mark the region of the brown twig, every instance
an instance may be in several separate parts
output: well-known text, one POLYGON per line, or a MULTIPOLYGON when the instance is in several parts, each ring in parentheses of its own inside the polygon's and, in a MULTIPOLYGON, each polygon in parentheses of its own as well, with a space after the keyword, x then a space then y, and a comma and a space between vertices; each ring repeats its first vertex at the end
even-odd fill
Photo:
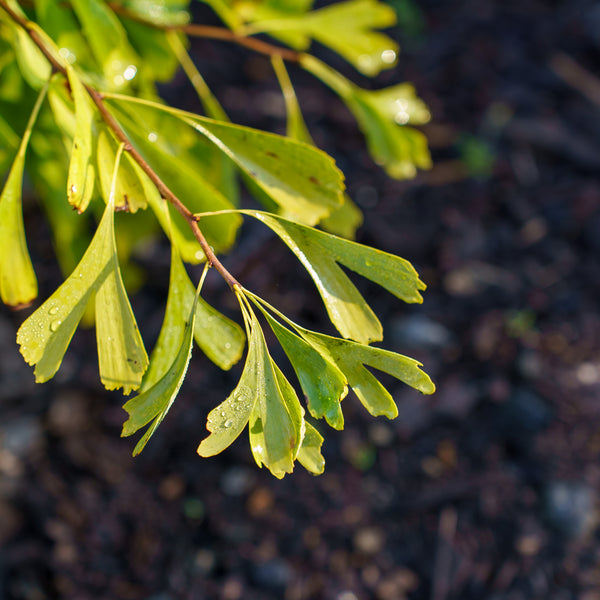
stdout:
POLYGON ((262 40, 238 34, 226 28, 214 26, 195 24, 167 25, 159 24, 149 21, 118 4, 114 3, 109 3, 109 5, 114 12, 126 18, 155 29, 180 31, 189 36, 230 42, 250 49, 258 53, 270 56, 279 56, 283 59, 292 62, 299 62, 303 53, 271 44, 262 40))
MULTIPOLYGON (((134 147, 126 134, 104 103, 102 94, 92 87, 82 82, 87 92, 93 101, 107 126, 111 129, 119 141, 123 142, 125 149, 151 180, 163 198, 170 202, 186 220, 206 257, 208 264, 214 267, 226 281, 231 288, 240 284, 235 278, 221 263, 208 243, 199 226, 197 218, 171 190, 134 147)), ((66 67, 55 58, 51 51, 46 47, 41 37, 35 29, 31 27, 30 22, 22 17, 10 8, 5 0, 0 0, 0 6, 11 18, 15 22, 25 30, 50 63, 54 71, 67 75, 66 67)))

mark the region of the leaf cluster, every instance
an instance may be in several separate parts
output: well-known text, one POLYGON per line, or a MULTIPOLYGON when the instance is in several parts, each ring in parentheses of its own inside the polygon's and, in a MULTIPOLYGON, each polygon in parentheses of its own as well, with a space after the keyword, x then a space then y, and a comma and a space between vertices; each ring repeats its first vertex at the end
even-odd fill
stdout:
POLYGON ((138 393, 125 404, 124 436, 146 428, 133 453, 140 453, 168 412, 182 386, 194 347, 222 369, 229 369, 247 353, 239 382, 227 399, 208 413, 208 435, 197 448, 201 456, 217 455, 247 428, 254 459, 278 477, 292 471, 296 460, 313 473, 323 472, 322 437, 311 419, 324 419, 332 428, 343 429, 342 401, 350 388, 371 415, 397 416, 394 399, 373 372, 384 372, 425 393, 433 393, 434 385, 415 360, 369 344, 384 338, 380 322, 342 267, 371 280, 405 302, 421 302, 422 282, 408 261, 351 241, 362 215, 344 191, 343 176, 330 157, 314 146, 286 67, 290 61, 313 74, 334 91, 354 114, 373 157, 394 178, 410 177, 430 163, 425 137, 415 127, 430 119, 427 109, 409 83, 373 91, 364 89, 308 52, 313 40, 332 49, 364 75, 372 76, 394 65, 399 47, 380 30, 394 24, 393 10, 375 0, 347 0, 314 10, 310 0, 208 0, 227 27, 217 28, 190 23, 189 0, 71 0, 35 0, 25 8, 15 0, 0 0, 0 166, 7 174, 0 198, 0 298, 15 309, 33 303, 38 293, 35 270, 28 251, 22 212, 22 189, 25 170, 36 189, 52 230, 65 281, 24 321, 16 336, 21 352, 40 383, 54 377, 80 322, 95 322, 100 379, 106 388, 138 393), (340 338, 305 329, 239 282, 217 258, 233 246, 244 218, 256 219, 278 236, 310 274, 340 338), (190 34, 226 40, 269 55, 287 107, 286 137, 232 123, 187 53, 190 34), (127 295, 139 279, 130 258, 139 242, 163 233, 171 247, 170 284, 159 339, 149 357, 127 295), (165 104, 157 92, 157 83, 169 81, 181 66, 195 87, 205 115, 183 111, 165 104), (237 298, 244 328, 207 303, 200 294, 210 266, 221 275, 237 298), (288 358, 306 400, 307 415, 295 388, 272 358, 262 328, 269 327, 288 358), (264 210, 241 207, 241 182, 264 210), (198 285, 193 284, 185 265, 204 264, 198 285), (272 36, 281 46, 253 37, 263 33, 272 36))

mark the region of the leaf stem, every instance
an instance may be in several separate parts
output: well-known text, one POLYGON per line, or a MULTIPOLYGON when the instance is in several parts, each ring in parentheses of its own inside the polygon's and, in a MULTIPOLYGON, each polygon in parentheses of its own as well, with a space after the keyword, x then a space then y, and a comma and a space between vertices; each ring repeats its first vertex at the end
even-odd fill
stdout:
MULTIPOLYGON (((124 151, 128 152, 150 179, 163 197, 174 206, 187 222, 206 257, 208 264, 216 269, 232 289, 240 284, 219 260, 204 236, 198 224, 198 219, 161 179, 158 175, 135 148, 126 134, 104 103, 102 93, 82 81, 87 92, 96 106, 107 126, 111 129, 118 140, 124 144, 124 151)), ((54 71, 67 75, 66 67, 55 57, 35 28, 31 27, 30 21, 22 17, 11 8, 5 0, 0 0, 0 7, 9 15, 11 19, 25 30, 50 63, 54 71)))

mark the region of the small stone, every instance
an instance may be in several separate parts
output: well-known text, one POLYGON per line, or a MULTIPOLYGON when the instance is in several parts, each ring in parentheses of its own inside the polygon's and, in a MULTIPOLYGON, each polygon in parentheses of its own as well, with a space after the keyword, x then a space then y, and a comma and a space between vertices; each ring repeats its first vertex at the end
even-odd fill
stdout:
POLYGON ((545 512, 550 524, 567 536, 574 538, 580 538, 592 532, 598 522, 598 517, 594 499, 594 492, 590 487, 583 483, 578 482, 554 481, 547 488, 545 496, 545 512))
POLYGON ((375 555, 381 551, 385 543, 385 535, 381 529, 374 527, 363 527, 356 532, 353 539, 353 544, 356 551, 366 555, 375 555))

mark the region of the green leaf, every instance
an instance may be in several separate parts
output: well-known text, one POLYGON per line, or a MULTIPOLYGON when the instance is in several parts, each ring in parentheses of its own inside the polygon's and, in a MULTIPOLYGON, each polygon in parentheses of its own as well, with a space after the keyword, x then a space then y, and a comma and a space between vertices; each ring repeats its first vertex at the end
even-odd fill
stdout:
MULTIPOLYGON (((72 67, 67 67, 67 73, 75 108, 76 123, 67 183, 67 196, 69 203, 81 213, 86 210, 93 193, 95 177, 95 171, 92 160, 93 144, 94 107, 83 85, 72 67)), ((114 164, 114 157, 110 166, 114 164)))
POLYGON ((332 322, 344 337, 365 343, 382 339, 382 328, 377 318, 360 293, 337 263, 342 265, 380 285, 400 299, 410 303, 420 303, 423 299, 418 291, 426 288, 409 262, 399 257, 298 224, 278 216, 258 211, 240 211, 262 221, 276 233, 296 255, 313 279, 324 302, 332 322))
POLYGON ((399 179, 414 177, 418 168, 425 169, 431 168, 431 161, 426 138, 421 132, 405 125, 405 123, 421 124, 427 122, 430 116, 426 106, 416 96, 411 85, 403 84, 380 90, 370 91, 360 88, 319 60, 309 55, 303 55, 300 60, 300 64, 336 92, 353 113, 366 138, 369 151, 375 161, 384 167, 389 176, 399 179))
MULTIPOLYGON (((147 195, 151 194, 160 198, 160 194, 148 179, 145 183, 147 176, 128 153, 122 157, 114 194, 115 210, 125 210, 134 214, 139 209, 145 209, 147 205, 147 195), (154 188, 154 193, 150 190, 154 188)), ((101 125, 98 132, 96 153, 99 179, 103 197, 108 198, 112 182, 112 175, 111 168, 115 161, 118 145, 109 129, 105 126, 101 125)))
POLYGON ((399 46, 386 35, 372 30, 393 26, 396 22, 396 14, 389 5, 373 0, 349 0, 344 2, 337 2, 329 6, 300 15, 289 16, 282 12, 278 14, 265 11, 256 11, 252 16, 253 25, 246 29, 247 33, 267 32, 300 50, 307 50, 311 38, 330 48, 342 56, 362 73, 368 76, 376 76, 381 70, 394 67, 399 46))
MULTIPOLYGON (((134 104, 119 102, 118 106, 113 102, 117 118, 138 150, 153 167, 160 177, 191 211, 197 212, 227 210, 233 208, 232 203, 202 176, 202 171, 195 166, 201 161, 194 157, 194 153, 200 153, 201 147, 189 146, 189 140, 184 139, 184 148, 178 149, 179 130, 170 126, 173 121, 181 127, 181 122, 168 116, 161 105, 154 103, 134 104), (170 134, 155 132, 174 132, 177 136, 173 139, 170 134)), ((149 202, 167 235, 173 235, 185 262, 198 263, 204 260, 204 254, 185 220, 173 210, 171 221, 166 221, 161 202, 155 202, 148 198, 149 202)), ((235 240, 236 233, 242 221, 238 214, 227 214, 214 217, 202 224, 202 230, 209 244, 218 252, 228 250, 235 240)), ((187 132, 193 135, 194 131, 186 127, 187 132)), ((119 96, 120 101, 129 97, 119 96)))
POLYGON ((305 422, 306 431, 297 458, 300 463, 312 474, 318 475, 323 473, 325 465, 325 461, 321 453, 322 444, 324 440, 320 433, 308 422, 305 422))
POLYGON ((250 177, 280 208, 306 223, 315 224, 342 203, 343 176, 329 156, 312 146, 273 134, 237 125, 219 122, 191 114, 186 120, 196 129, 207 137, 250 177))
POLYGON ((80 23, 96 60, 102 68, 106 85, 111 89, 121 89, 129 84, 136 74, 139 66, 139 58, 128 42, 126 31, 117 17, 107 4, 98 0, 72 0, 71 4, 80 23))
POLYGON ((229 446, 238 436, 248 422, 252 453, 259 466, 265 465, 278 479, 293 470, 293 465, 299 451, 305 429, 303 410, 293 389, 269 355, 264 336, 255 315, 252 311, 247 318, 249 342, 248 356, 238 385, 227 400, 211 411, 208 416, 207 429, 212 433, 198 446, 198 453, 202 456, 213 456, 229 446))
POLYGON ((340 405, 341 400, 348 394, 347 381, 343 373, 325 356, 302 338, 289 330, 272 317, 254 297, 250 296, 257 306, 261 309, 292 365, 300 382, 303 391, 306 397, 310 414, 316 418, 324 417, 332 427, 339 430, 343 429, 344 421, 340 405))
POLYGON ((373 416, 383 415, 391 419, 396 417, 398 413, 397 408, 390 394, 378 380, 366 367, 370 367, 389 374, 410 386, 425 394, 433 394, 435 387, 429 376, 420 369, 421 363, 411 358, 386 350, 306 330, 296 326, 298 333, 311 344, 322 352, 326 353, 345 375, 350 386, 361 402, 373 416))
MULTIPOLYGON (((131 435, 152 421, 152 423, 135 447, 133 452, 134 456, 141 452, 164 418, 172 405, 184 380, 191 357, 192 351, 192 336, 194 328, 196 309, 199 293, 203 279, 198 287, 188 315, 187 323, 181 323, 182 329, 179 336, 179 329, 175 330, 180 342, 177 347, 171 346, 168 350, 176 350, 165 372, 160 375, 152 385, 126 403, 123 407, 129 416, 128 420, 124 423, 121 435, 126 436, 131 435)), ((164 357, 155 357, 162 362, 164 357)))
POLYGON ((16 307, 31 303, 37 296, 37 281, 27 247, 24 227, 22 205, 22 185, 26 151, 31 137, 31 133, 49 86, 48 81, 39 94, 32 111, 16 155, 0 197, 0 297, 5 304, 16 307))
POLYGON ((404 93, 413 86, 395 86, 387 90, 371 92, 357 88, 354 94, 346 98, 346 103, 354 114, 360 127, 366 138, 369 151, 376 162, 384 167, 389 176, 398 179, 413 178, 419 169, 431 169, 431 160, 425 135, 419 131, 403 124, 409 122, 422 123, 428 121, 428 112, 421 101, 415 97, 404 93), (396 101, 391 100, 397 95, 396 101))
MULTIPOLYGON (((333 159, 323 152, 309 145, 280 136, 238 125, 218 121, 137 98, 113 94, 109 98, 130 114, 132 108, 125 108, 124 104, 133 104, 138 117, 143 106, 151 107, 152 111, 162 111, 174 115, 194 128, 214 144, 260 187, 275 203, 288 213, 307 223, 316 223, 342 203, 343 175, 335 165, 333 159)), ((140 144, 145 146, 149 143, 140 138, 140 144)), ((215 205, 211 210, 219 210, 215 205)))
POLYGON ((190 20, 190 16, 188 10, 189 0, 125 0, 124 5, 129 12, 144 20, 151 18, 153 24, 167 27, 170 26, 179 26, 187 24, 190 20))
POLYGON ((35 377, 38 382, 47 381, 55 374, 92 295, 96 291, 96 320, 100 375, 102 381, 108 389, 123 388, 125 394, 139 386, 148 361, 138 329, 121 280, 116 251, 114 232, 114 203, 109 200, 92 241, 73 273, 20 327, 17 337, 21 352, 28 364, 35 365, 35 377))
POLYGON ((150 361, 150 365, 144 377, 142 390, 146 390, 162 377, 178 352, 182 342, 185 326, 184 317, 191 309, 192 305, 196 305, 194 332, 194 337, 198 345, 209 358, 222 369, 227 370, 240 359, 244 348, 245 338, 243 331, 237 324, 220 313, 201 298, 194 300, 194 287, 187 274, 176 246, 172 244, 171 257, 171 270, 166 310, 162 327, 150 361))
POLYGON ((94 65, 89 45, 82 34, 81 28, 73 14, 72 8, 60 0, 35 0, 36 18, 41 30, 45 31, 48 36, 55 41, 59 56, 69 65, 76 63, 79 67, 85 70, 93 69, 94 65))

